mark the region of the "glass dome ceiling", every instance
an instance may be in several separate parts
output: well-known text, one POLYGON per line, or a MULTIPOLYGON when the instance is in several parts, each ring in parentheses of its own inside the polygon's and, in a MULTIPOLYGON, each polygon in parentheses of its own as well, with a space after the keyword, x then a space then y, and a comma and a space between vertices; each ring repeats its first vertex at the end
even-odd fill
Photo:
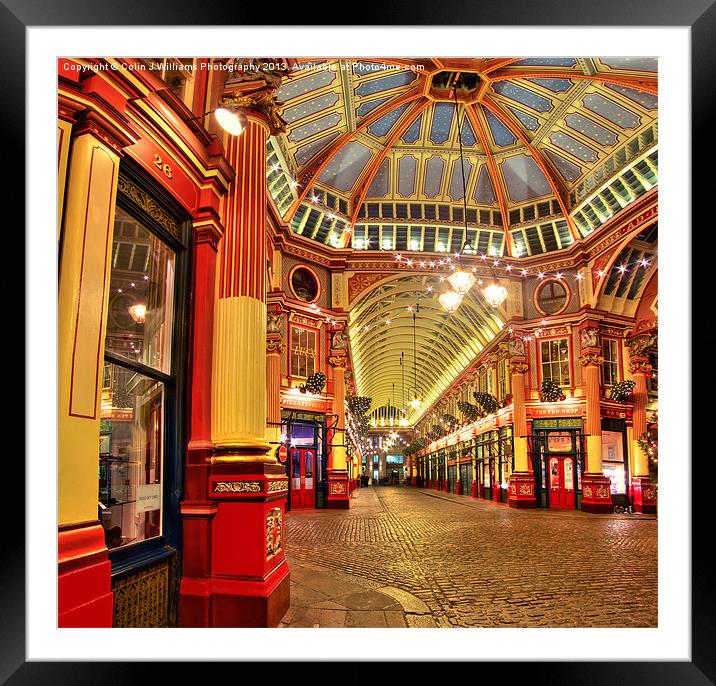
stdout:
POLYGON ((522 257, 561 250, 593 232, 631 202, 652 189, 658 183, 657 128, 657 59, 652 57, 516 58, 393 58, 300 60, 302 68, 286 79, 278 93, 288 131, 269 141, 267 176, 271 196, 293 232, 334 247, 374 250, 456 252, 468 238, 478 252, 496 256, 522 257), (458 130, 462 137, 467 198, 467 236, 465 230, 458 130), (454 103, 453 84, 457 85, 458 107, 454 103))

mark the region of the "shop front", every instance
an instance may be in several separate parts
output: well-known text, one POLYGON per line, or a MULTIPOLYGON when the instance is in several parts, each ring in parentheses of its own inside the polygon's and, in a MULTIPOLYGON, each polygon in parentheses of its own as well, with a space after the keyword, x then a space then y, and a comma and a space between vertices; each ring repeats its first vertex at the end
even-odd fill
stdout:
POLYGON ((582 490, 582 476, 585 466, 585 437, 583 433, 583 422, 581 417, 568 418, 533 419, 530 451, 532 467, 534 473, 535 493, 537 507, 572 510, 580 509, 582 490))

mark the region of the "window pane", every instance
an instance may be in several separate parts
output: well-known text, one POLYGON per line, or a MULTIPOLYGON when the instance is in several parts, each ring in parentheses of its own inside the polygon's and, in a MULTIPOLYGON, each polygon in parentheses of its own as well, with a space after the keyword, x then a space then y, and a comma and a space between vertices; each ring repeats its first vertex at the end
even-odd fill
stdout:
POLYGON ((108 351, 168 373, 171 365, 170 357, 174 294, 175 255, 171 249, 139 222, 121 208, 116 207, 108 315, 105 346, 108 351))
POLYGON ((100 519, 105 531, 107 548, 114 548, 161 535, 162 482, 164 419, 164 387, 162 383, 140 374, 113 364, 108 364, 109 386, 102 390, 99 457, 99 499, 100 519))

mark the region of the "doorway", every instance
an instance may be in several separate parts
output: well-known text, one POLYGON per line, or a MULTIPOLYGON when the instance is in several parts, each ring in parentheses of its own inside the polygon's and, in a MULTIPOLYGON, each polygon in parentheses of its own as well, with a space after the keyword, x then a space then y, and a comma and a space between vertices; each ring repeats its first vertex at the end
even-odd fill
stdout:
POLYGON ((549 455, 548 471, 549 506, 554 509, 575 509, 575 481, 574 456, 549 455))
POLYGON ((315 479, 316 451, 312 449, 292 448, 290 452, 291 476, 291 509, 306 509, 315 507, 315 479))

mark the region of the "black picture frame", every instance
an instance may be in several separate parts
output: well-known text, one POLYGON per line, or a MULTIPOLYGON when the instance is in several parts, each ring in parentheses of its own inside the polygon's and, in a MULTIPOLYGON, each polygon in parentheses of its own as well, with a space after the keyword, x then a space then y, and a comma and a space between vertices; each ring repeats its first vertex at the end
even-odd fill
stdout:
MULTIPOLYGON (((518 26, 691 26, 693 225, 701 219, 706 227, 709 174, 697 175, 695 165, 703 155, 714 114, 713 99, 716 58, 716 7, 713 0, 634 0, 628 3, 612 0, 589 4, 572 2, 534 3, 524 0, 467 4, 458 0, 444 0, 439 3, 382 3, 379 16, 372 16, 364 7, 355 16, 355 24, 404 26, 411 20, 427 25, 518 26)), ((26 26, 161 25, 171 16, 173 25, 263 25, 286 21, 293 10, 268 11, 262 3, 210 5, 182 0, 146 3, 139 0, 110 3, 69 0, 64 2, 4 0, 0 5, 1 56, 0 91, 3 95, 5 128, 4 142, 6 159, 14 160, 13 174, 24 179, 26 26)), ((711 452, 707 449, 698 456, 692 447, 692 599, 691 662, 517 662, 510 665, 489 663, 478 669, 482 679, 494 668, 497 678, 534 683, 687 685, 716 684, 716 610, 709 563, 713 537, 709 491, 698 468, 708 472, 711 452)), ((48 683, 57 684, 137 683, 137 678, 174 678, 168 664, 147 665, 129 662, 27 662, 25 648, 25 579, 24 528, 16 522, 24 511, 25 478, 23 461, 8 453, 3 476, 9 489, 18 500, 5 517, 4 563, 0 572, 0 682, 11 685, 48 683)), ((310 13, 294 13, 304 23, 306 15, 318 26, 322 20, 335 21, 334 6, 312 3, 310 13)), ((344 665, 337 678, 355 681, 366 678, 367 672, 344 665)), ((692 428, 708 426, 705 413, 694 401, 692 428)), ((271 679, 286 678, 291 663, 272 666, 271 679)), ((706 345, 716 343, 713 333, 706 333, 706 345)), ((445 678, 452 668, 447 666, 438 678, 445 678)), ((8 209, 23 212, 19 203, 8 209)), ((334 678, 326 670, 320 678, 334 678)), ((21 215, 16 225, 25 225, 21 215)), ((20 254, 26 254, 21 241, 20 254)))

